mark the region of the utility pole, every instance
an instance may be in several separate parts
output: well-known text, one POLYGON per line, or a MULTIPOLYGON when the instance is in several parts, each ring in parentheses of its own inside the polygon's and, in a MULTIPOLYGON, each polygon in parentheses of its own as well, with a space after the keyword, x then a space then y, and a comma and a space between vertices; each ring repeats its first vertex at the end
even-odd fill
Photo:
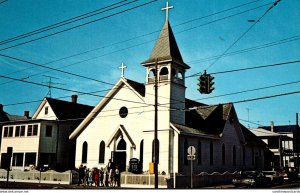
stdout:
POLYGON ((159 152, 158 149, 158 136, 157 138, 158 117, 157 112, 158 114, 158 69, 157 62, 158 64, 158 59, 156 59, 155 68, 155 82, 154 86, 155 92, 155 102, 154 106, 155 110, 154 127, 154 170, 155 178, 154 182, 155 186, 155 189, 158 189, 158 158, 157 160, 159 152))

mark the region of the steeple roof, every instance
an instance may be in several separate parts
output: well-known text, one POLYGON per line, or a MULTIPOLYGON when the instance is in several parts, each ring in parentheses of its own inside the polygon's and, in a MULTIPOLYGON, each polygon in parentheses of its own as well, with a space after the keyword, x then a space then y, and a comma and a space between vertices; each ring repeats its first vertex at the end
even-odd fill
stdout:
POLYGON ((189 66, 184 63, 180 52, 177 44, 172 30, 168 21, 167 19, 162 30, 158 39, 150 56, 150 58, 143 62, 142 63, 144 66, 155 63, 156 59, 158 59, 158 62, 163 61, 172 61, 177 63, 185 67, 186 68, 190 68, 189 66))

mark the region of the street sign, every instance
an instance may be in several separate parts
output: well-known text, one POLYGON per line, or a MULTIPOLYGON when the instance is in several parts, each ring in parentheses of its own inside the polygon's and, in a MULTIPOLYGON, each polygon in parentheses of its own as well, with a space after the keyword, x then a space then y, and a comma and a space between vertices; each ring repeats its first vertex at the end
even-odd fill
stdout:
POLYGON ((195 147, 193 146, 189 146, 187 150, 188 155, 195 155, 196 151, 195 147))
POLYGON ((187 155, 187 160, 195 160, 195 155, 187 155))

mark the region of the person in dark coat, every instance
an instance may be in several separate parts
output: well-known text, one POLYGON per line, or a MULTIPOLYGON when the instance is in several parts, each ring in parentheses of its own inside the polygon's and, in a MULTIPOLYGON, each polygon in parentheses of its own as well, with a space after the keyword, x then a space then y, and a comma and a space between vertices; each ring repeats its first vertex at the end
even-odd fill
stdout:
POLYGON ((99 172, 99 185, 103 187, 104 185, 103 181, 104 177, 104 172, 102 166, 99 172))
POLYGON ((78 170, 79 176, 78 186, 79 184, 80 186, 83 182, 85 175, 85 170, 82 164, 81 164, 78 170))

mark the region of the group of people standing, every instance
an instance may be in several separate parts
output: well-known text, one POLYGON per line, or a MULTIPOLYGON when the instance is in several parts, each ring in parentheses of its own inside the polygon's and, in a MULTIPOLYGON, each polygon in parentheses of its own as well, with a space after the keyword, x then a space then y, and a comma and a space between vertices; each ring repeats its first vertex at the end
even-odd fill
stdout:
POLYGON ((120 187, 120 172, 118 166, 113 163, 110 158, 109 162, 105 168, 100 167, 102 168, 99 169, 95 167, 91 169, 87 168, 81 164, 79 168, 78 167, 79 178, 78 185, 90 186, 103 187, 120 187))

